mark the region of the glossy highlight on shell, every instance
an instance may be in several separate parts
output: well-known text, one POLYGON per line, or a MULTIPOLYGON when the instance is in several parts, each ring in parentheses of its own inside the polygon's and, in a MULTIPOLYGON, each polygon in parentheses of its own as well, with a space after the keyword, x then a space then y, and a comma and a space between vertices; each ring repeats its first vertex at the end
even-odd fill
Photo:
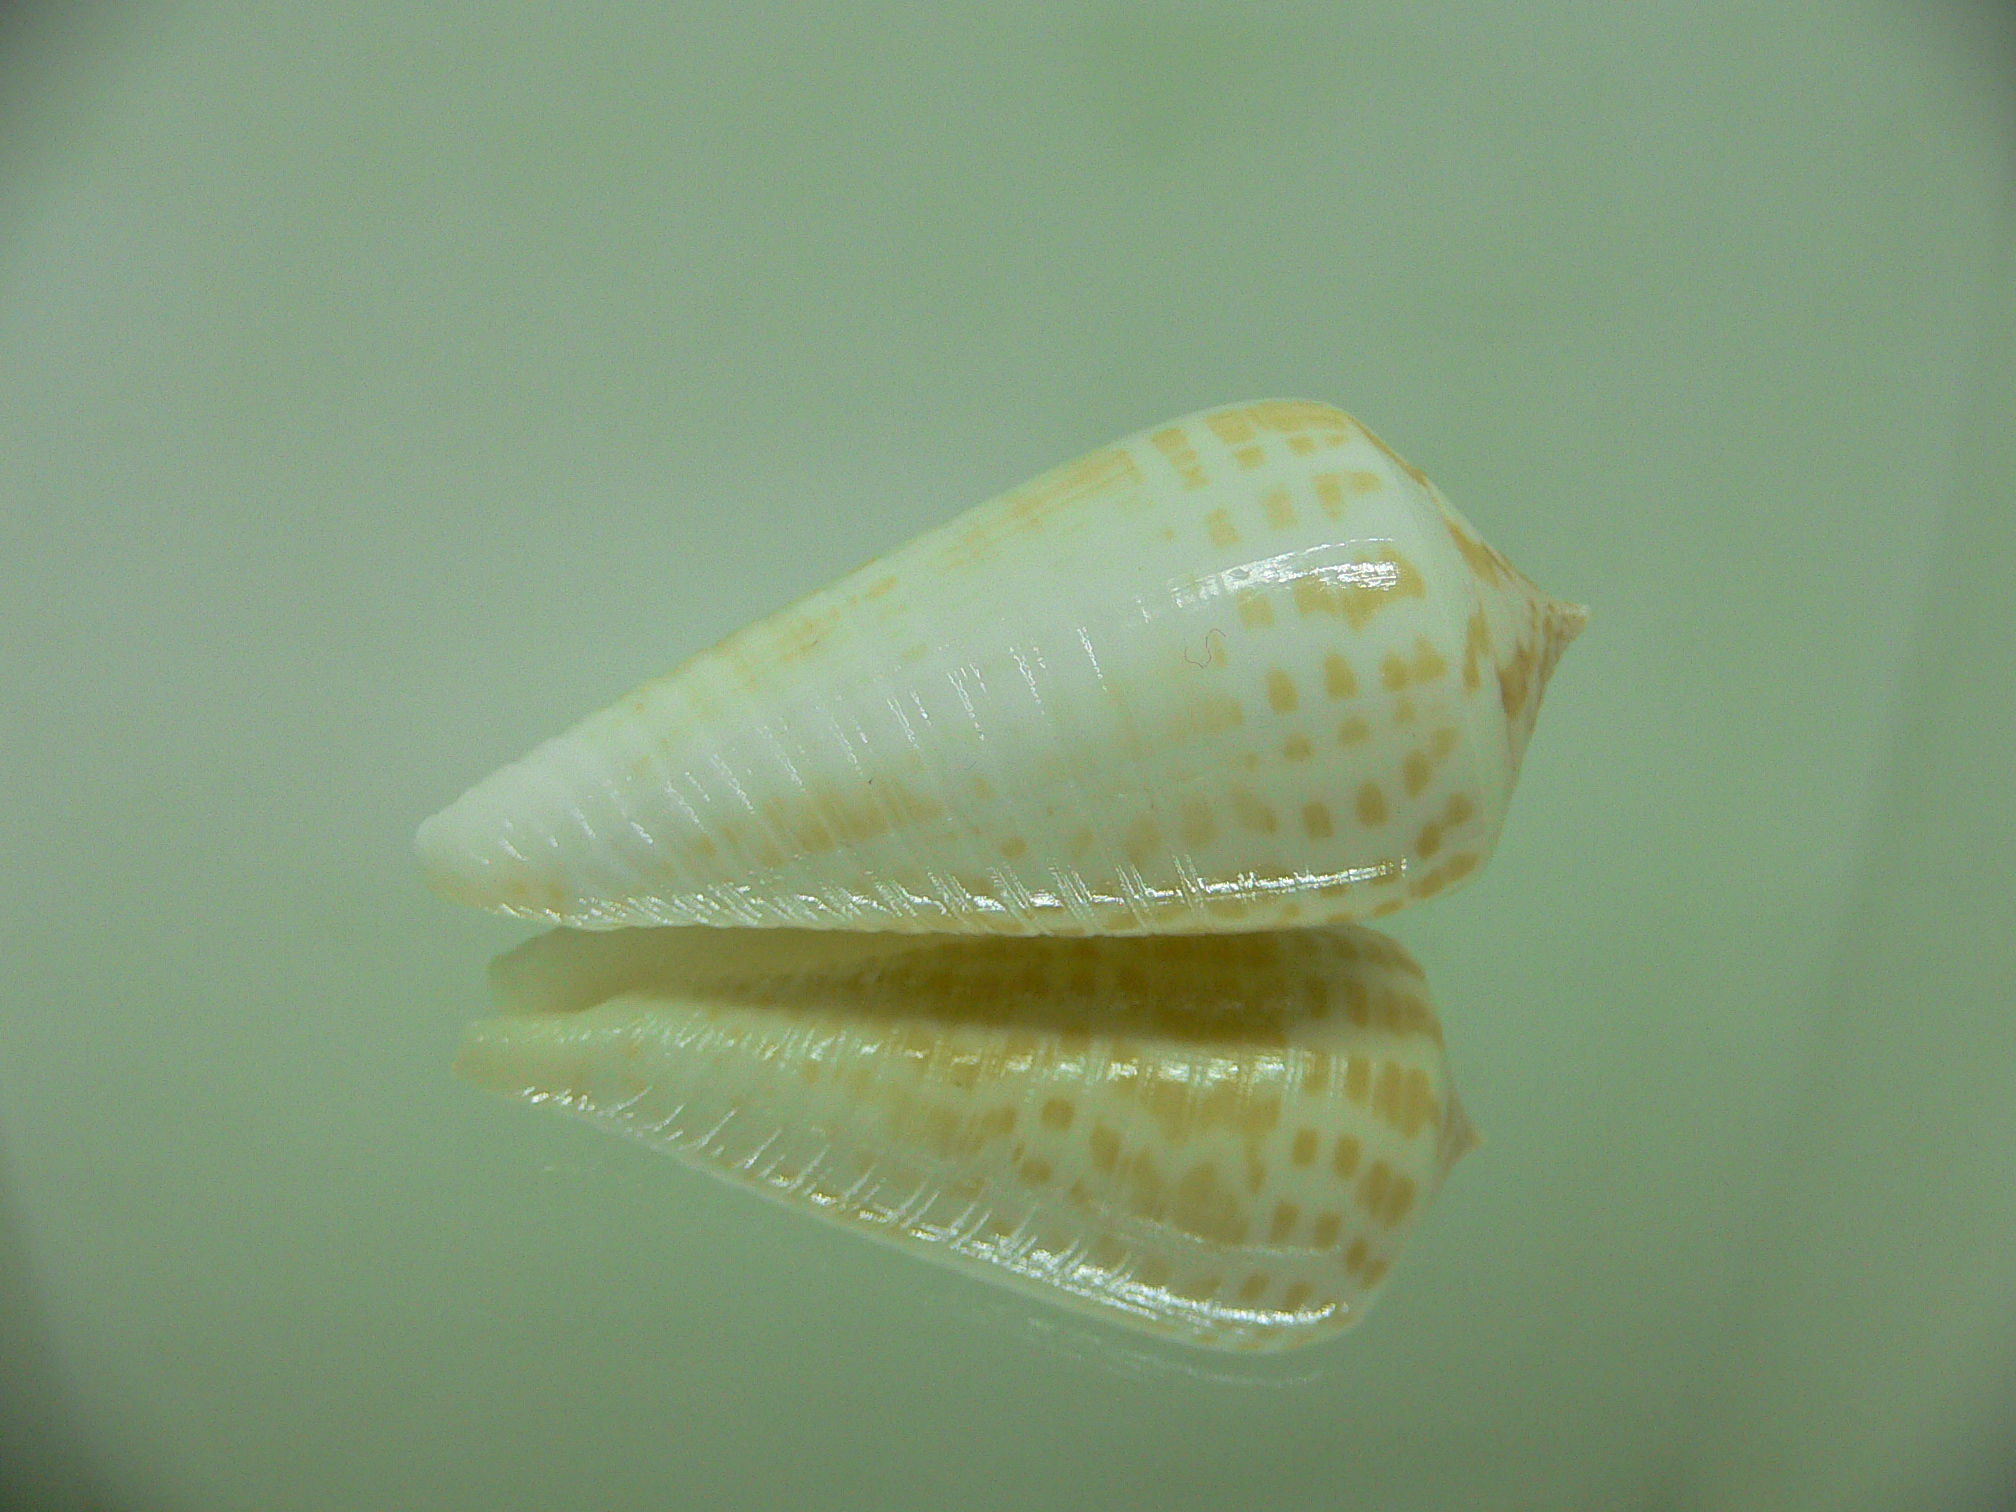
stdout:
POLYGON ((516 916, 586 928, 674 925, 1089 936, 1247 931, 1378 918, 1464 882, 1495 846, 1546 681, 1584 612, 1547 597, 1483 541, 1427 480, 1351 417, 1316 402, 1273 401, 1222 408, 1140 432, 986 503, 704 652, 487 779, 421 828, 418 846, 428 881, 446 896, 516 916))
POLYGON ((571 1110, 671 1151, 683 1161, 836 1223, 1081 1312, 1210 1348, 1270 1351, 1330 1336, 1362 1316, 1451 1164, 1475 1138, 1456 1101, 1421 970, 1399 945, 1367 929, 1342 926, 1268 934, 1057 941, 671 929, 595 935, 556 931, 498 960, 492 978, 506 1016, 472 1025, 456 1069, 474 1083, 571 1110))

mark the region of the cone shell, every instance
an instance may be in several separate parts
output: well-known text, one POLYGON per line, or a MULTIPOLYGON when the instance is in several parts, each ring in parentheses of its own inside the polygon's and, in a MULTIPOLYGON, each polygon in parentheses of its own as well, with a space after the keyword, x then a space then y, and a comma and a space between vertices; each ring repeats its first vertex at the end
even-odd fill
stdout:
POLYGON ((492 974, 509 1016, 472 1025, 456 1069, 471 1082, 585 1114, 776 1199, 1059 1305, 1196 1344, 1243 1351, 1285 1348, 1328 1336, 1361 1316, 1452 1162, 1475 1139, 1456 1102, 1420 969, 1396 943, 1366 929, 1338 928, 1196 938, 1009 941, 787 931, 758 935, 697 929, 549 935, 500 960, 492 974))
POLYGON ((418 846, 429 881, 446 896, 514 915, 585 927, 678 924, 1056 935, 1227 932, 1379 917, 1472 876, 1496 842, 1546 679, 1584 614, 1547 597, 1480 540, 1426 479, 1349 416, 1321 404, 1283 401, 1224 408, 1142 432, 1001 496, 738 634, 505 768, 421 828, 418 846))

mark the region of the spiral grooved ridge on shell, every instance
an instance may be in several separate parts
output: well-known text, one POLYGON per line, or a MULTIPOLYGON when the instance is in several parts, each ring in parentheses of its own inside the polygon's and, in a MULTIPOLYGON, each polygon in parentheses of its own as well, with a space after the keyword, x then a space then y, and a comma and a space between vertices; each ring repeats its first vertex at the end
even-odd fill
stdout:
POLYGON ((1147 430, 1008 492, 726 640, 490 778, 421 828, 418 845, 428 880, 447 896, 514 915, 590 928, 673 923, 919 932, 1070 935, 1235 932, 1381 917, 1474 876, 1496 841, 1547 677, 1583 613, 1548 598, 1480 538, 1423 477, 1349 416, 1317 403, 1278 401, 1227 407, 1147 430))

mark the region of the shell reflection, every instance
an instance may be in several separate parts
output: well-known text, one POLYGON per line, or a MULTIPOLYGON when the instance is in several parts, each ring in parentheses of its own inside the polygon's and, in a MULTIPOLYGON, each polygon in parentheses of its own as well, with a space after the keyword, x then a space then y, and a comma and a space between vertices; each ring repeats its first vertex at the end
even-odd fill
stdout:
POLYGON ((1354 1322, 1378 1290, 1450 1165, 1475 1139, 1457 1103, 1420 967, 1390 938, 1346 925, 1278 933, 1177 937, 1018 940, 681 928, 594 935, 557 931, 498 959, 492 981, 506 1016, 471 1026, 456 1069, 475 1084, 574 1110, 777 1199, 1058 1304, 1203 1346, 1254 1351, 1306 1344, 1354 1322))

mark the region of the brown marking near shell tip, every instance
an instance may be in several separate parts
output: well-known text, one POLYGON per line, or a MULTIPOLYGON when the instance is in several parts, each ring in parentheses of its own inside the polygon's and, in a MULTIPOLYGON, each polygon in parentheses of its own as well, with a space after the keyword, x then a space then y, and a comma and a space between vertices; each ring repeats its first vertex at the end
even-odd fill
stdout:
POLYGON ((1149 441, 1177 472, 1187 490, 1205 486, 1208 480, 1204 469, 1184 430, 1180 427, 1170 427, 1154 432, 1149 441))

